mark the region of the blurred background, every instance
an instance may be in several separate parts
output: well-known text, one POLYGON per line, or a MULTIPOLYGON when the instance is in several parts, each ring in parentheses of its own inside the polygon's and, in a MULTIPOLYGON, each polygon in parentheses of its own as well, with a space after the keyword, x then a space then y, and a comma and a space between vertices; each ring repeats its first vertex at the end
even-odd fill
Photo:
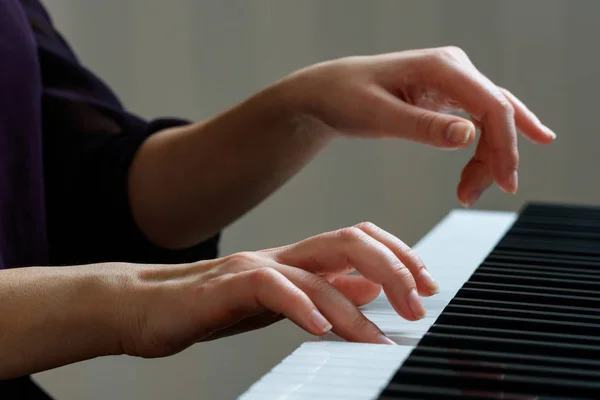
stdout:
MULTIPOLYGON (((212 0, 44 0, 57 25, 84 62, 110 84, 132 111, 146 117, 173 115, 197 120, 212 117, 291 71, 322 60, 349 55, 368 54, 453 44, 464 48, 478 68, 498 84, 511 89, 559 136, 555 143, 545 149, 521 139, 520 192, 515 196, 506 195, 496 188, 490 189, 476 206, 481 209, 516 210, 527 200, 541 200, 600 204, 600 186, 594 177, 599 165, 596 156, 600 144, 595 117, 600 113, 600 50, 598 45, 600 2, 593 0, 486 0, 212 0)), ((460 171, 474 151, 446 152, 405 142, 339 141, 320 154, 311 164, 273 196, 224 232, 222 254, 286 244, 311 235, 369 219, 412 245, 458 204, 454 194, 460 171)), ((233 399, 310 336, 285 321, 267 329, 211 343, 199 344, 172 358, 157 360, 143 360, 124 357, 103 358, 43 373, 35 378, 58 399, 233 399)))

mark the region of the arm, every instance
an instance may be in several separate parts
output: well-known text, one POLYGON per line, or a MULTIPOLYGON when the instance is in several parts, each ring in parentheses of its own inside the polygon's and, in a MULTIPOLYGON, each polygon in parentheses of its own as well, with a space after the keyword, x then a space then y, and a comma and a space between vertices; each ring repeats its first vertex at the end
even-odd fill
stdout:
POLYGON ((461 50, 443 48, 398 53, 372 57, 355 57, 319 64, 294 73, 226 112, 206 122, 157 133, 142 145, 133 162, 129 178, 130 203, 138 225, 152 241, 168 248, 184 247, 197 242, 223 228, 269 195, 302 167, 335 136, 374 138, 404 138, 437 147, 455 149, 470 145, 475 139, 475 129, 472 123, 460 117, 443 113, 464 108, 483 132, 475 154, 464 170, 458 188, 458 199, 467 206, 474 204, 485 189, 496 181, 505 192, 516 193, 518 157, 516 138, 517 129, 536 143, 550 143, 555 135, 508 91, 498 88, 480 74, 461 50))
POLYGON ((0 381, 100 356, 124 354, 148 358, 172 355, 196 343, 263 327, 286 317, 311 334, 321 335, 331 330, 347 340, 391 344, 376 325, 364 317, 357 307, 373 300, 383 288, 393 305, 404 318, 414 320, 423 318, 425 311, 417 293, 428 296, 437 292, 437 287, 419 257, 401 241, 372 224, 367 223, 312 237, 288 246, 256 252, 241 253, 214 260, 175 265, 99 264, 71 267, 34 267, 0 271, 0 381), (363 276, 348 275, 355 267, 363 276))
POLYGON ((475 126, 470 121, 446 113, 464 109, 483 133, 474 156, 464 169, 457 190, 459 200, 466 206, 472 205, 486 188, 495 182, 507 192, 515 193, 518 183, 517 130, 536 143, 549 143, 555 135, 508 91, 497 87, 478 71, 464 52, 453 47, 410 51, 367 57, 352 57, 319 64, 294 73, 226 112, 202 123, 154 130, 156 125, 140 121, 125 111, 108 87, 81 65, 45 15, 49 36, 38 31, 45 97, 46 131, 54 134, 45 138, 48 177, 51 249, 59 249, 60 262, 87 263, 108 260, 170 262, 210 257, 214 251, 187 251, 236 219, 270 194, 301 168, 335 136, 407 139, 443 148, 463 148, 475 141, 475 126), (85 108, 84 114, 64 109, 66 103, 71 108, 85 108), (47 103, 61 103, 57 113, 47 103))
POLYGON ((114 339, 118 334, 115 329, 118 316, 112 313, 119 308, 118 300, 119 287, 124 284, 124 275, 119 273, 119 266, 105 264, 80 267, 41 267, 23 268, 0 271, 0 353, 2 357, 0 363, 0 380, 13 378, 104 355, 122 353, 114 339))
POLYGON ((261 92, 228 111, 208 121, 167 130, 157 133, 144 142, 133 161, 129 177, 129 196, 133 212, 139 226, 151 240, 162 246, 175 249, 192 245, 214 234, 262 201, 308 163, 333 137, 323 124, 300 113, 294 99, 286 98, 278 86, 261 92))

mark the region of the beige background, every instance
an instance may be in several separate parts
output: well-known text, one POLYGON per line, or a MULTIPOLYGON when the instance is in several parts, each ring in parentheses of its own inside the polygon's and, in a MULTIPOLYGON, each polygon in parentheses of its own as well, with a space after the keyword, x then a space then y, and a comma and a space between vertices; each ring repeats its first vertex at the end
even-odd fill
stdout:
MULTIPOLYGON (((461 46, 484 73, 522 98, 560 137, 551 147, 543 148, 521 141, 521 190, 514 198, 494 189, 485 195, 478 208, 514 210, 529 199, 600 203, 596 155, 599 142, 597 127, 600 54, 598 46, 600 2, 579 0, 483 1, 238 0, 45 0, 57 23, 84 61, 110 83, 130 108, 146 117, 176 115, 196 119, 208 118, 296 68, 332 57, 454 44, 461 46)), ((455 195, 456 178, 472 151, 444 152, 408 143, 394 142, 341 141, 334 143, 289 184, 225 232, 222 248, 224 254, 288 243, 316 233, 369 219, 413 244, 456 204, 455 195)), ((122 357, 100 359, 47 372, 37 377, 58 399, 233 399, 308 336, 284 322, 262 331, 193 347, 177 356, 161 360, 141 360, 122 357)))

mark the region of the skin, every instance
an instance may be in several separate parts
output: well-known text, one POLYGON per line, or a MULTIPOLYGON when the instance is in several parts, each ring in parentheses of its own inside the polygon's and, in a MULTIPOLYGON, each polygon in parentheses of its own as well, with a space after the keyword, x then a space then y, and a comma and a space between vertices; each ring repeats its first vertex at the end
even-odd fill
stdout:
POLYGON ((373 300, 383 289, 398 313, 408 320, 417 320, 426 314, 417 292, 427 297, 439 290, 420 258, 403 242, 371 223, 363 223, 356 226, 321 234, 287 246, 254 252, 239 253, 213 260, 177 265, 98 264, 84 266, 23 268, 2 271, 0 277, 0 349, 3 355, 0 365, 0 379, 16 377, 99 356, 124 354, 146 358, 163 357, 177 353, 194 344, 267 326, 286 317, 311 334, 322 335, 330 330, 349 341, 386 344, 393 344, 376 325, 366 319, 357 307, 373 300), (347 275, 356 269, 361 275, 347 275))
MULTIPOLYGON (((136 154, 129 175, 130 203, 137 223, 147 236, 162 247, 180 248, 193 244, 224 228, 277 189, 334 138, 345 137, 407 139, 440 148, 459 150, 476 141, 475 124, 482 132, 474 155, 462 172, 457 197, 466 205, 473 204, 482 191, 495 182, 510 194, 517 190, 517 130, 536 143, 550 143, 556 136, 510 93, 496 86, 478 72, 459 48, 440 48, 334 60, 299 70, 211 120, 157 133, 147 140, 136 154), (475 123, 446 112, 464 109, 475 123)), ((357 307, 373 300, 383 289, 398 314, 408 320, 418 320, 426 314, 419 297, 434 295, 439 289, 420 258, 402 241, 371 223, 362 224, 318 235, 288 246, 181 265, 139 265, 118 263, 60 267, 33 267, 0 271, 0 379, 15 377, 95 357, 123 354, 149 358, 169 356, 197 343, 264 327, 285 317, 316 336, 331 330, 348 341, 391 344, 379 328, 364 317, 357 307), (356 269, 361 275, 347 275, 356 269)))
POLYGON ((129 184, 131 206, 138 225, 153 242, 166 248, 181 248, 197 243, 222 229, 258 204, 295 174, 332 140, 339 138, 405 139, 444 149, 460 149, 470 146, 476 139, 475 124, 482 130, 474 156, 463 169, 457 189, 458 201, 470 207, 492 183, 496 182, 506 192, 515 193, 518 186, 518 167, 517 130, 535 143, 548 144, 556 137, 522 103, 506 90, 496 86, 476 69, 462 50, 453 47, 410 51, 366 57, 352 57, 321 63, 293 73, 238 105, 210 120, 155 134, 141 147, 132 165, 129 184), (465 110, 475 123, 447 112, 465 110))

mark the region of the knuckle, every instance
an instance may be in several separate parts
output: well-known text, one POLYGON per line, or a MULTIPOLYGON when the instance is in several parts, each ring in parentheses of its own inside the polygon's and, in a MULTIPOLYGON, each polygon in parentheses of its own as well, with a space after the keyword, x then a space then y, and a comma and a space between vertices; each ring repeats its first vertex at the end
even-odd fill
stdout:
POLYGON ((468 56, 465 51, 461 48, 457 46, 452 45, 448 46, 445 46, 438 49, 437 53, 438 57, 442 58, 444 60, 448 60, 456 62, 463 59, 468 56))
POLYGON ((404 252, 404 254, 405 258, 413 264, 419 267, 424 267, 424 264, 417 252, 411 248, 407 246, 406 247, 403 252, 404 252))
POLYGON ((351 226, 353 227, 349 227, 343 228, 338 231, 338 235, 345 241, 348 241, 353 242, 362 240, 366 234, 359 228, 355 226, 351 226))
POLYGON ((409 269, 399 260, 395 260, 392 264, 392 267, 393 273, 396 278, 395 279, 402 281, 400 282, 409 283, 414 282, 412 275, 409 269))
POLYGON ((325 279, 319 276, 312 274, 307 274, 305 278, 304 278, 306 286, 308 287, 311 292, 318 293, 316 292, 324 293, 328 295, 333 290, 333 286, 325 279))
POLYGON ((433 142, 437 142, 437 138, 434 132, 434 128, 436 119, 436 114, 431 112, 427 110, 423 110, 420 114, 416 121, 416 132, 422 135, 425 140, 429 143, 433 142))
POLYGON ((355 227, 360 229, 363 231, 373 231, 378 229, 377 225, 371 222, 367 221, 364 221, 354 225, 355 227))
POLYGON ((446 46, 448 52, 450 52, 455 55, 458 56, 463 57, 467 56, 466 52, 460 47, 455 45, 449 45, 451 46, 446 46))
POLYGON ((249 271, 249 279, 252 285, 258 287, 271 285, 275 283, 279 280, 279 273, 271 268, 266 267, 262 267, 249 271))
POLYGON ((260 262, 261 258, 256 252, 241 252, 233 254, 228 257, 228 261, 229 261, 235 264, 240 264, 244 265, 248 264, 252 265, 256 264, 260 262))
POLYGON ((443 52, 439 50, 424 53, 420 57, 423 63, 437 67, 442 66, 446 63, 448 59, 443 52))
POLYGON ((503 96, 502 96, 497 99, 496 106, 499 111, 504 115, 510 118, 514 118, 514 108, 510 102, 503 96))
POLYGON ((350 324, 352 331, 357 332, 363 332, 366 330, 370 330, 373 326, 372 322, 366 318, 363 314, 359 312, 352 320, 350 324))

